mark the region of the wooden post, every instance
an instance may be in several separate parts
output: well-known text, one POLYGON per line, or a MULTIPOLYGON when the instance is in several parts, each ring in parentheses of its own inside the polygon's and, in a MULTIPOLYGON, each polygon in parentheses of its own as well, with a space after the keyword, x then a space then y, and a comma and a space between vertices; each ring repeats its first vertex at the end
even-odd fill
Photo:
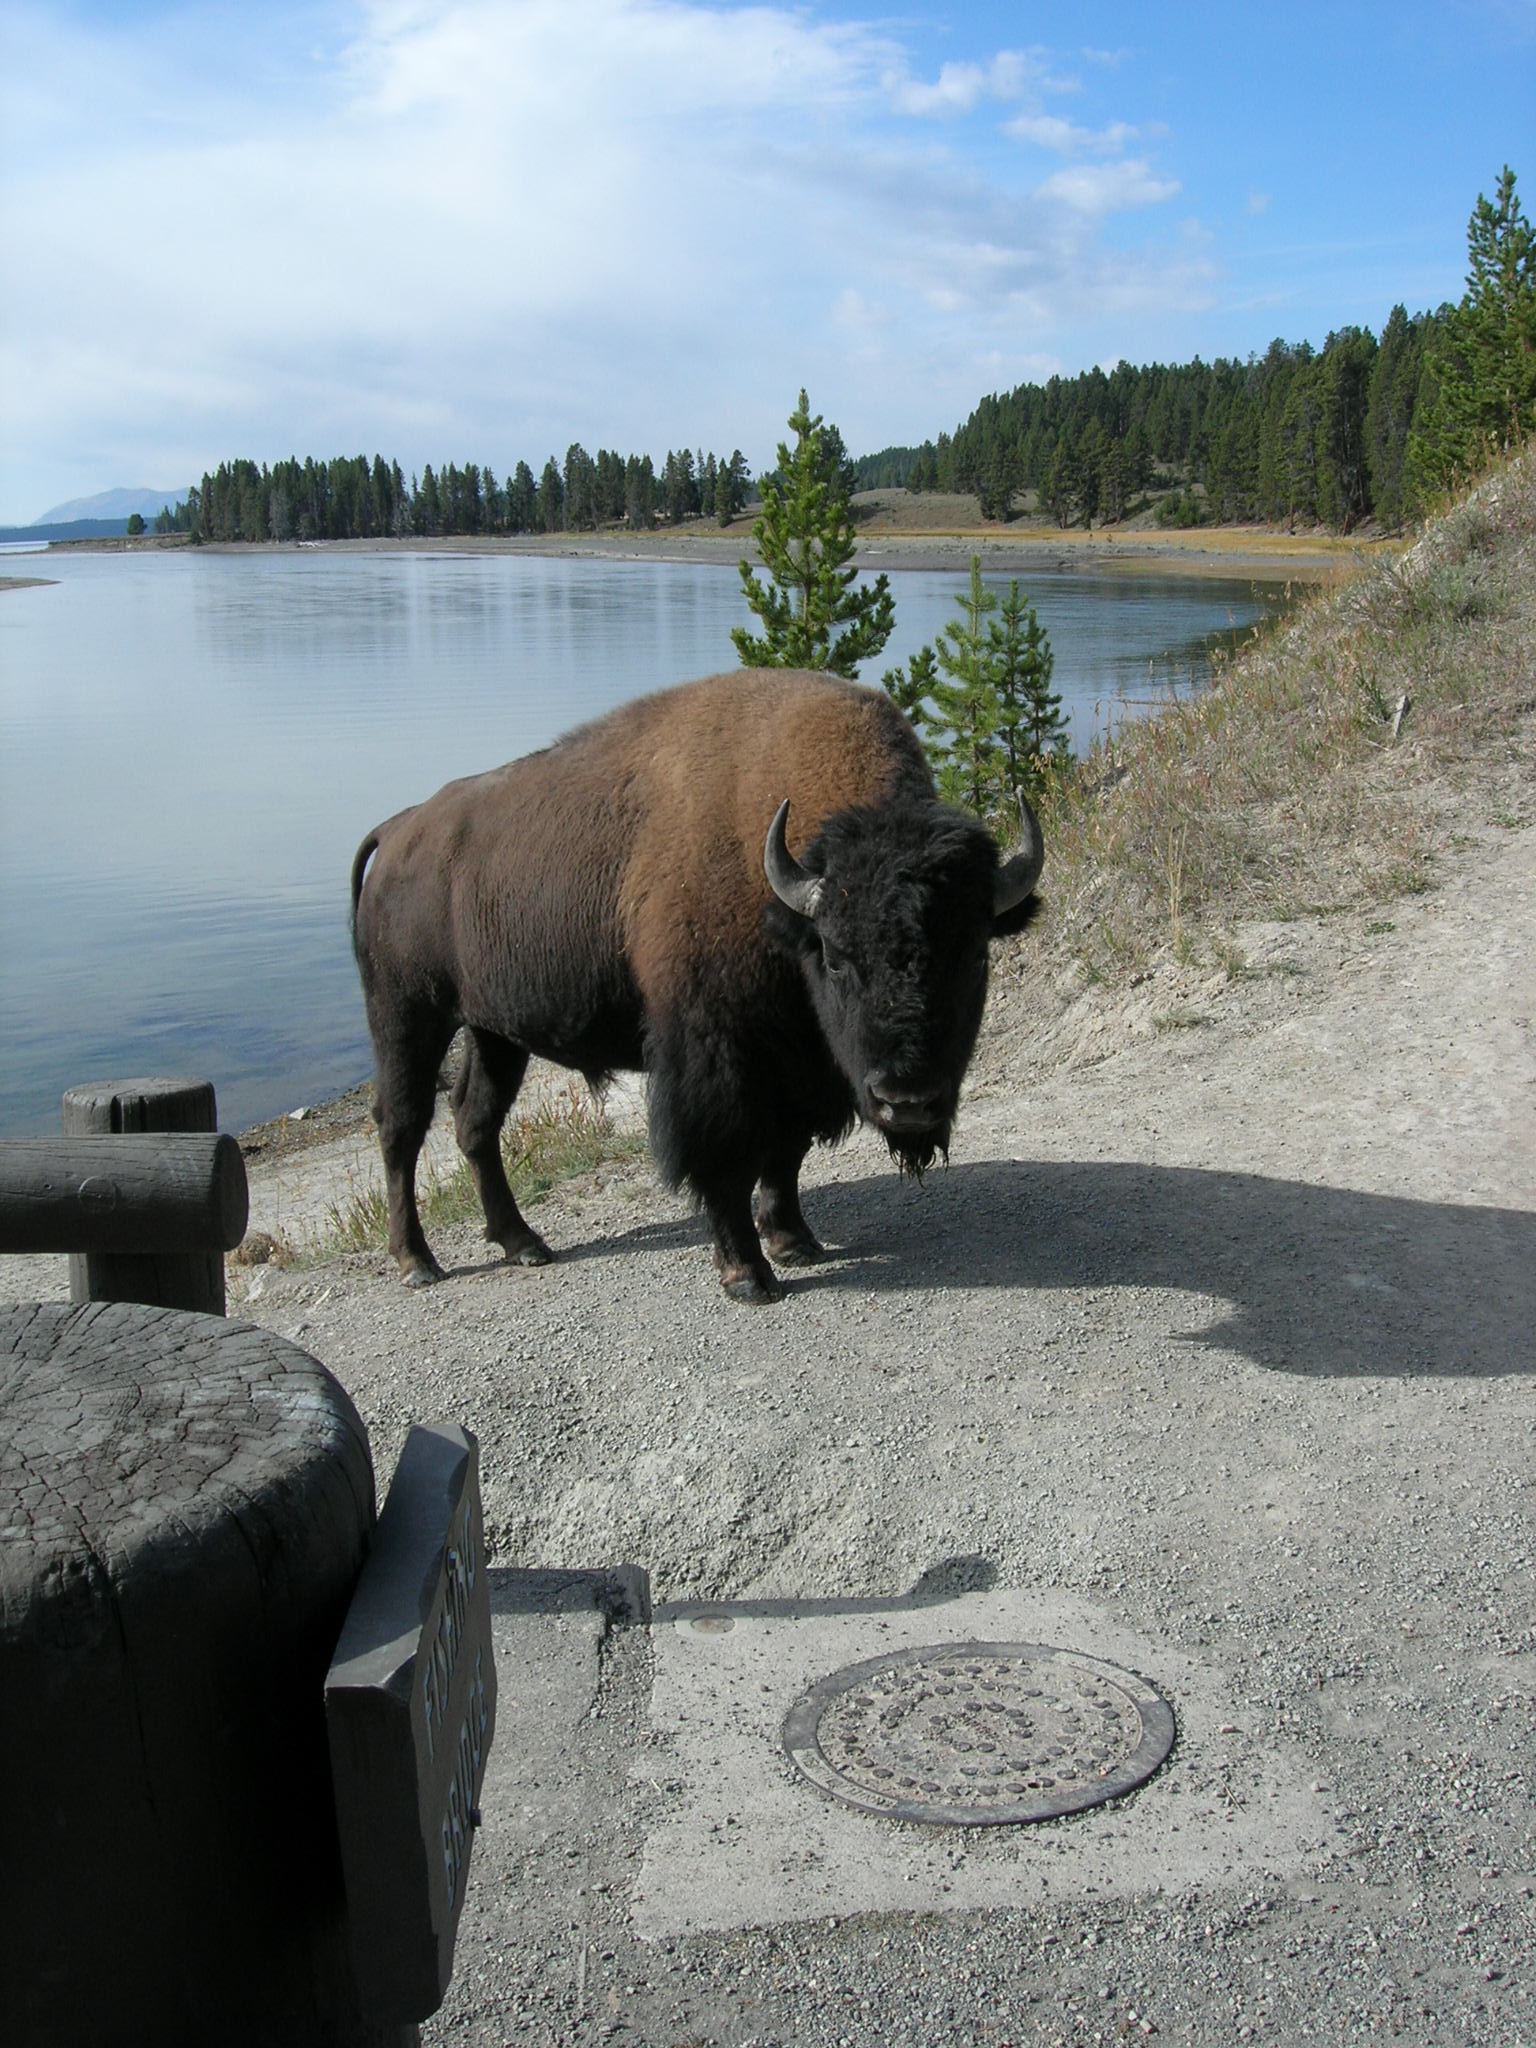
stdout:
MULTIPOLYGON (((80 1252, 70 1258, 70 1298, 76 1304, 91 1300, 131 1301, 223 1316, 226 1306, 223 1252, 204 1250, 192 1253, 80 1252)), ((216 1128, 215 1090, 209 1081, 186 1077, 141 1077, 80 1085, 66 1090, 63 1099, 63 1130, 67 1136, 156 1132, 213 1132, 216 1128)))
POLYGON ((6 2048, 60 2048, 63 2043, 217 2043, 219 2048, 399 2048, 418 2042, 415 2024, 368 2017, 352 1959, 322 1696, 327 1668, 372 1539, 373 1477, 365 1428, 344 1391, 312 1358, 262 1329, 131 1304, 0 1306, 0 1384, 7 1390, 0 1464, 0 2033, 6 2048))
POLYGON ((229 1251, 241 1242, 248 1216, 248 1189, 244 1161, 235 1139, 227 1134, 175 1133, 0 1141, 0 1253, 67 1252, 73 1255, 229 1251))

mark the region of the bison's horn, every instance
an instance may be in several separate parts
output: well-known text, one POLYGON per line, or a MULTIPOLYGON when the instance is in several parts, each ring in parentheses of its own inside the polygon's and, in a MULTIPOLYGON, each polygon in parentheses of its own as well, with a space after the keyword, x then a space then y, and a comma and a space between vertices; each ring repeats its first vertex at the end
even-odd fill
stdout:
POLYGON ((993 917, 999 918, 1022 902, 1033 890, 1043 867, 1044 849, 1039 826, 1031 807, 1021 794, 1019 798, 1022 832, 1022 843, 1019 851, 997 870, 994 887, 993 917))
POLYGON ((769 828, 764 851, 764 871, 775 895, 793 911, 809 919, 816 917, 824 885, 824 878, 814 875, 800 865, 788 851, 784 832, 790 803, 787 798, 781 804, 769 828))

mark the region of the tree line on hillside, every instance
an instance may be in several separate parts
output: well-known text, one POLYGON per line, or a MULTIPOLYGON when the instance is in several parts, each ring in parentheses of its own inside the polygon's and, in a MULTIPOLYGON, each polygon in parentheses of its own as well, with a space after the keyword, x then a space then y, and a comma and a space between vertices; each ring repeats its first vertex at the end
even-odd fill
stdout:
POLYGON ((524 460, 502 481, 489 466, 447 464, 406 479, 398 462, 387 462, 381 455, 280 461, 269 466, 243 457, 220 465, 174 509, 166 506, 153 522, 155 533, 187 532, 201 542, 270 541, 556 533, 619 525, 635 530, 711 517, 723 527, 745 507, 752 471, 738 448, 730 456, 669 450, 659 472, 650 458, 600 449, 594 458, 577 442, 568 449, 563 466, 551 455, 538 478, 524 460))
POLYGON ((1346 327, 1330 335, 1321 351, 1276 339, 1261 358, 1095 370, 985 398, 953 435, 863 458, 854 466, 858 486, 975 493, 987 518, 1007 519, 1025 490, 1062 526, 1115 522, 1159 492, 1158 514, 1168 523, 1263 521, 1349 532, 1367 517, 1394 531, 1536 426, 1536 250, 1506 165, 1492 201, 1480 196, 1468 226, 1468 289, 1461 302, 1411 317, 1398 304, 1378 338, 1368 328, 1346 327))

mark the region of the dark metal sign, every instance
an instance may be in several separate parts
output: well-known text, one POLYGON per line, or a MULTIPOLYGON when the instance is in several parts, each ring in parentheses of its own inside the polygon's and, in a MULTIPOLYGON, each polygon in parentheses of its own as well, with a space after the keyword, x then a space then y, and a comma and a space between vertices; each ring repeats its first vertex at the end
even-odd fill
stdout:
POLYGON ((406 1443, 326 1681, 326 1715, 353 1952, 362 1996, 380 2019, 421 2020, 437 2009, 447 1988, 495 1714, 496 1689, 478 1474, 478 1445, 473 1435, 454 1425, 413 1427, 406 1443))

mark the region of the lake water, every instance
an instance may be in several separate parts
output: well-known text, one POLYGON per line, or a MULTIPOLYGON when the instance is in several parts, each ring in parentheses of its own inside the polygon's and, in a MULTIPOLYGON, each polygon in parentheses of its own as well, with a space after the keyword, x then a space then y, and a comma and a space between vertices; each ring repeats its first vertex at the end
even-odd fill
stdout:
MULTIPOLYGON (((455 776, 501 763, 639 692, 736 664, 729 628, 751 622, 732 567, 501 555, 274 553, 0 555, 0 571, 56 577, 55 585, 0 594, 0 1135, 47 1135, 58 1130, 62 1090, 83 1081, 155 1072, 199 1074, 215 1081, 222 1126, 236 1129, 338 1092, 366 1077, 371 1062, 347 928, 350 858, 370 826, 455 776)), ((1049 633, 1076 748, 1163 692, 1203 681, 1207 637, 1241 631, 1277 600, 1244 583, 1057 573, 1037 574, 1024 585, 1049 633)), ((866 680, 918 648, 951 618, 964 574, 894 573, 897 632, 866 680)))

